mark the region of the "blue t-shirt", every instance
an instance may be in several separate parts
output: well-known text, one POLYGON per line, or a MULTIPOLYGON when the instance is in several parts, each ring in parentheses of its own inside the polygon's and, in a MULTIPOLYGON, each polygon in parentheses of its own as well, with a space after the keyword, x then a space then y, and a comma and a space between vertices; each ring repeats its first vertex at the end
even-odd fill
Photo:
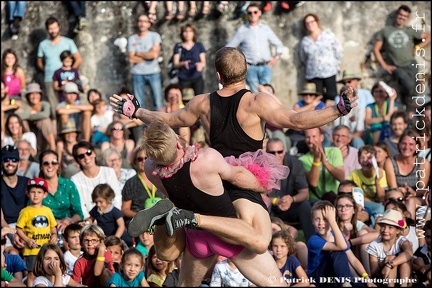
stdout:
POLYGON ((301 266, 300 262, 299 261, 295 256, 291 255, 289 255, 286 262, 282 268, 280 268, 280 270, 284 278, 288 280, 289 283, 296 283, 296 282, 292 280, 297 279, 298 279, 298 276, 295 271, 297 268, 297 267, 301 266))
POLYGON ((123 276, 121 271, 118 272, 114 273, 109 280, 106 286, 109 287, 111 283, 112 284, 113 284, 117 287, 141 287, 141 283, 144 279, 145 275, 143 271, 140 271, 138 275, 130 282, 126 281, 123 276))
POLYGON ((202 43, 196 42, 193 47, 189 50, 187 50, 179 44, 174 46, 173 54, 180 54, 180 62, 187 61, 189 60, 189 70, 184 67, 179 68, 178 78, 187 80, 199 78, 202 74, 202 71, 196 71, 196 63, 200 61, 200 54, 206 52, 206 51, 202 43))
POLYGON ((122 212, 117 208, 113 205, 111 210, 105 213, 99 214, 97 206, 94 206, 92 210, 88 213, 97 221, 98 226, 100 226, 104 232, 106 236, 113 235, 114 235, 118 228, 117 219, 122 218, 123 216, 122 212))
POLYGON ((37 54, 37 57, 43 58, 44 62, 44 82, 53 82, 53 78, 54 72, 62 67, 62 62, 60 59, 60 55, 63 51, 68 50, 73 54, 78 53, 78 48, 73 40, 65 36, 61 36, 61 40, 54 46, 48 38, 39 43, 37 54))
MULTIPOLYGON (((323 246, 328 242, 317 233, 314 233, 309 239, 307 244, 308 250, 308 264, 307 273, 308 277, 312 277, 312 275, 314 272, 321 264, 326 262, 328 257, 329 257, 329 252, 332 252, 330 251, 322 251, 323 246)), ((346 251, 350 249, 348 245, 345 251, 346 251)), ((334 235, 332 230, 331 233, 334 235)))
POLYGON ((6 266, 6 270, 10 273, 13 274, 17 272, 22 272, 27 270, 27 268, 25 264, 23 258, 22 260, 21 256, 7 253, 4 253, 6 266))

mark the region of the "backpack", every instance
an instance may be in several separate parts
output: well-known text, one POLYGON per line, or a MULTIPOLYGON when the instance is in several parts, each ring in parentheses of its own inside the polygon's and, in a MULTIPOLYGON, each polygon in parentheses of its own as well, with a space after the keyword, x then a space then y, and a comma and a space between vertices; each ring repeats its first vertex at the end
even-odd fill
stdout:
MULTIPOLYGON (((174 66, 173 59, 174 53, 173 53, 168 63, 167 68, 167 73, 171 84, 172 83, 177 83, 178 81, 178 72, 179 72, 178 68, 175 68, 174 66)), ((174 51, 178 51, 181 57, 182 46, 181 48, 181 43, 176 43, 176 45, 174 51)))

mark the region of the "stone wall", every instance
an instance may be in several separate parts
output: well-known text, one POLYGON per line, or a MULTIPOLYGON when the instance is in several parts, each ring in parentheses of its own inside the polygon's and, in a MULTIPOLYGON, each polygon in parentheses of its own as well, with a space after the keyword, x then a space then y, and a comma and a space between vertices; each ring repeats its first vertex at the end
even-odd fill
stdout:
MULTIPOLYGON (((374 1, 345 1, 341 2, 321 1, 306 1, 304 5, 288 13, 282 13, 274 6, 273 10, 263 15, 262 20, 270 26, 282 41, 285 46, 281 61, 273 68, 273 84, 277 94, 285 104, 292 105, 298 99, 297 92, 304 84, 303 69, 298 57, 298 45, 301 38, 305 35, 302 26, 302 17, 308 13, 315 13, 320 17, 322 28, 333 30, 344 47, 344 55, 340 70, 348 69, 358 71, 363 77, 362 85, 369 90, 378 77, 382 77, 382 72, 371 56, 371 48, 374 35, 387 23, 391 23, 395 10, 402 4, 408 4, 413 10, 411 22, 423 24, 426 32, 430 33, 431 6, 429 2, 423 1, 388 2, 374 1), (419 19, 415 19, 416 14, 425 19, 424 23, 419 19)), ((98 88, 108 96, 118 91, 122 85, 130 86, 130 69, 126 53, 122 52, 113 42, 118 38, 126 38, 135 32, 135 17, 144 10, 143 1, 87 1, 87 17, 90 23, 86 28, 77 35, 73 36, 68 32, 70 25, 70 15, 64 2, 56 1, 47 2, 29 1, 18 41, 11 40, 6 23, 5 1, 1 2, 2 23, 1 50, 12 47, 17 51, 20 63, 26 71, 26 79, 28 83, 35 81, 43 83, 42 73, 35 68, 38 43, 47 37, 44 25, 45 20, 51 15, 59 17, 62 29, 60 33, 73 37, 84 59, 79 74, 88 76, 92 88, 98 88)), ((243 24, 243 18, 234 19, 232 15, 237 1, 230 1, 229 12, 224 15, 219 15, 213 11, 205 17, 167 22, 161 20, 150 29, 159 32, 162 37, 162 61, 163 75, 166 80, 165 67, 171 55, 174 44, 180 40, 179 35, 180 25, 190 21, 199 29, 199 39, 207 49, 207 59, 208 65, 205 71, 206 90, 209 91, 217 88, 215 73, 213 66, 214 53, 228 41, 238 27, 243 24)), ((157 18, 162 20, 165 9, 161 0, 157 8, 157 18)), ((430 73, 430 47, 427 56, 419 61, 426 62, 425 72, 430 73)), ((202 2, 197 1, 199 9, 202 2)), ((214 8, 216 2, 211 2, 214 8)))

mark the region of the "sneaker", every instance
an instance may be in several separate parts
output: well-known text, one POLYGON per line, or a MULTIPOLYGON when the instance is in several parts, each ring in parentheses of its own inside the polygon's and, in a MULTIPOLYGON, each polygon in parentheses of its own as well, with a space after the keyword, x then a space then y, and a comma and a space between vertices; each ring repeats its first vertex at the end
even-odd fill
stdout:
POLYGON ((81 17, 79 20, 79 30, 83 30, 87 25, 88 27, 88 21, 85 17, 81 17))
POLYGON ((77 25, 76 23, 73 29, 73 33, 78 34, 80 31, 78 23, 77 25))
POLYGON ((10 33, 13 35, 18 34, 19 30, 18 30, 17 26, 12 23, 9 25, 10 33))
POLYGON ((13 40, 17 40, 18 39, 18 35, 17 34, 13 34, 11 38, 13 40))
POLYGON ((281 2, 281 4, 280 4, 282 9, 287 10, 291 9, 290 8, 290 7, 289 3, 285 2, 281 2))
POLYGON ((127 230, 129 235, 132 237, 137 237, 142 233, 149 230, 155 225, 163 225, 165 222, 165 218, 170 210, 173 208, 173 204, 170 200, 166 199, 162 199, 155 204, 151 207, 140 211, 134 216, 130 222, 127 230))
POLYGON ((295 3, 295 8, 297 8, 303 5, 304 3, 305 5, 305 1, 299 1, 296 5, 295 3))
POLYGON ((198 224, 198 220, 195 215, 194 212, 187 210, 176 208, 172 208, 168 213, 166 217, 165 228, 166 226, 166 232, 168 236, 172 236, 174 233, 174 231, 182 228, 187 227, 192 228, 197 226, 198 224))
POLYGON ((271 2, 267 2, 263 8, 263 10, 262 8, 263 12, 267 12, 271 10, 272 8, 272 4, 271 2))

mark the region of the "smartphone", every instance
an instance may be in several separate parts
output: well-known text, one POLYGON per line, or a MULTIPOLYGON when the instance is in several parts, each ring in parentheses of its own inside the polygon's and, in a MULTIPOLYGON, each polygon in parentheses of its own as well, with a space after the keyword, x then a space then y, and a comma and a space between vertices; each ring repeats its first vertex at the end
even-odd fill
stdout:
POLYGON ((393 97, 394 95, 392 88, 383 81, 379 81, 380 86, 384 88, 384 89, 387 93, 390 96, 388 97, 393 97))
POLYGON ((353 197, 357 204, 360 204, 363 208, 364 206, 364 192, 361 188, 357 187, 353 187, 352 190, 353 197))

